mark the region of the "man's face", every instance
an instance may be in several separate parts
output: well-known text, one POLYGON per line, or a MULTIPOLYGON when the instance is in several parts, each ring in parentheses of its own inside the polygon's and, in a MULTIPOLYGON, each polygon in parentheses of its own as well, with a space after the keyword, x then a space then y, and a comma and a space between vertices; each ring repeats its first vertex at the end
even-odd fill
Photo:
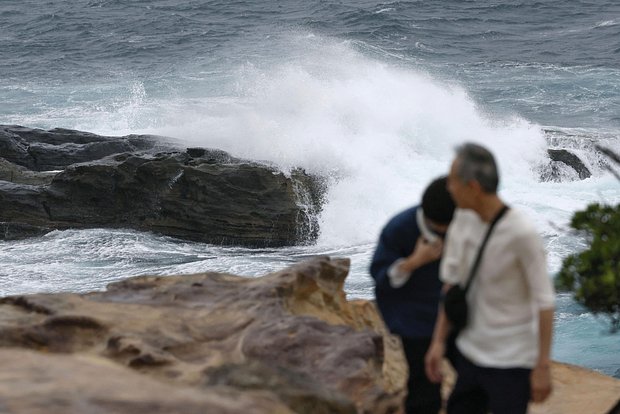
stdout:
POLYGON ((470 201, 471 198, 470 189, 468 185, 458 177, 456 172, 458 167, 459 161, 457 157, 452 163, 448 177, 447 183, 447 187, 448 191, 452 197, 457 207, 462 208, 469 208, 471 204, 470 201))
POLYGON ((425 222, 428 228, 439 237, 442 239, 444 238, 448 228, 449 224, 444 224, 433 221, 425 217, 425 222))

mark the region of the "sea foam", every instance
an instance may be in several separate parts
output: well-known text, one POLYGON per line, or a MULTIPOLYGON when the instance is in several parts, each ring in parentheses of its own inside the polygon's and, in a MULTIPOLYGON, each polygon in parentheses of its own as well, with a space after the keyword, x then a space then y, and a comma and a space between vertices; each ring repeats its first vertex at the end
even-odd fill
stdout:
MULTIPOLYGON (((484 103, 474 101, 464 88, 455 83, 445 84, 429 73, 412 66, 398 66, 364 56, 353 43, 304 33, 293 33, 273 40, 275 46, 264 56, 227 69, 227 85, 213 85, 223 79, 211 73, 191 73, 193 90, 164 97, 151 97, 142 82, 128 82, 128 95, 101 111, 95 119, 90 117, 75 125, 91 131, 108 134, 148 133, 176 137, 188 145, 219 148, 239 157, 268 161, 286 172, 297 166, 328 179, 328 193, 320 218, 321 232, 318 244, 325 247, 367 243, 375 240, 381 227, 392 214, 418 201, 423 190, 430 180, 447 172, 456 146, 467 141, 482 143, 496 153, 502 174, 501 194, 509 202, 526 210, 549 240, 563 235, 572 212, 605 195, 608 201, 617 202, 620 197, 612 182, 597 175, 583 183, 545 183, 540 180, 539 167, 549 161, 546 154, 547 143, 542 127, 517 116, 491 116, 484 109, 484 103), (194 86, 201 75, 202 87, 194 86)), ((187 74, 179 74, 180 79, 191 77, 187 74)))

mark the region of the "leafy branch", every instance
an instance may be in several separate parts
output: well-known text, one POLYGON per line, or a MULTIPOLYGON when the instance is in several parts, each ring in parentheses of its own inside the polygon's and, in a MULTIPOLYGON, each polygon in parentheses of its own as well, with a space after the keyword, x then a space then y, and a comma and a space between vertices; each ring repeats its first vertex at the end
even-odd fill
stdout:
MULTIPOLYGON (((576 212, 573 216, 570 224, 572 228, 585 234, 589 242, 589 248, 582 252, 571 255, 564 259, 563 264, 557 279, 559 287, 573 292, 575 300, 596 314, 604 314, 610 319, 612 332, 620 332, 620 204, 613 206, 597 204, 589 204, 585 210, 576 212)), ((620 156, 611 150, 600 146, 595 147, 604 154, 612 161, 620 166, 620 156)), ((610 166, 605 167, 620 181, 620 174, 610 166)))

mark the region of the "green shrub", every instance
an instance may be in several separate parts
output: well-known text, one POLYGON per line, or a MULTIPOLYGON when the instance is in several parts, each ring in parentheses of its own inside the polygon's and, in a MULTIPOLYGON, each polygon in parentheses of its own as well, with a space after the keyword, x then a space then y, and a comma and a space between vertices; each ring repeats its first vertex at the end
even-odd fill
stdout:
POLYGON ((572 255, 564 259, 562 268, 558 276, 559 287, 573 291, 575 300, 593 312, 605 314, 611 318, 612 326, 612 331, 618 331, 620 327, 620 205, 614 207, 597 204, 590 204, 586 210, 577 212, 572 218, 571 225, 574 229, 585 232, 590 243, 590 248, 580 253, 572 255))
MULTIPOLYGON (((603 314, 610 318, 612 332, 618 332, 620 328, 620 205, 614 206, 595 204, 591 204, 583 211, 576 212, 571 221, 571 227, 585 234, 590 247, 583 252, 571 255, 564 259, 562 267, 557 279, 558 287, 562 289, 566 289, 574 293, 574 299, 594 313, 603 314)), ((618 156, 609 150, 602 151, 613 161, 618 162, 618 156)), ((610 167, 610 172, 615 173, 610 167)))

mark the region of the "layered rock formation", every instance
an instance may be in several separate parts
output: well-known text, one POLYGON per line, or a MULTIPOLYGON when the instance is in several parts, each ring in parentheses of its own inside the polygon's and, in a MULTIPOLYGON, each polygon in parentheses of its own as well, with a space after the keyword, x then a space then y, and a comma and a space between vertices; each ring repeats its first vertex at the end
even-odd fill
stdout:
POLYGON ((296 169, 289 176, 267 164, 238 159, 222 151, 197 148, 182 150, 161 138, 150 136, 104 137, 76 131, 62 130, 46 131, 4 126, 0 128, 0 240, 41 234, 54 229, 103 227, 110 228, 129 228, 156 232, 175 237, 218 244, 258 247, 292 245, 314 240, 318 233, 317 214, 320 209, 323 188, 320 180, 296 169))
POLYGON ((158 412, 175 413, 213 412, 222 413, 396 413, 403 395, 404 365, 398 341, 387 335, 372 304, 366 301, 347 301, 342 287, 348 271, 348 261, 319 258, 282 271, 254 279, 215 273, 167 277, 138 277, 109 285, 107 291, 88 294, 46 294, 10 297, 0 300, 0 360, 4 363, 0 381, 0 406, 3 412, 14 413, 158 412))
MULTIPOLYGON (((106 291, 87 294, 44 294, 7 297, 0 301, 0 411, 8 413, 181 413, 254 413, 258 414, 401 413, 405 387, 406 367, 399 341, 387 333, 372 302, 361 300, 348 301, 342 288, 350 266, 348 260, 320 257, 262 277, 248 278, 219 273, 162 277, 142 276, 111 284, 106 291)), ((620 381, 572 366, 556 363, 553 368, 555 392, 546 404, 530 406, 530 414, 608 413, 620 395, 620 381)), ((443 392, 448 393, 455 376, 448 375, 443 392)))

